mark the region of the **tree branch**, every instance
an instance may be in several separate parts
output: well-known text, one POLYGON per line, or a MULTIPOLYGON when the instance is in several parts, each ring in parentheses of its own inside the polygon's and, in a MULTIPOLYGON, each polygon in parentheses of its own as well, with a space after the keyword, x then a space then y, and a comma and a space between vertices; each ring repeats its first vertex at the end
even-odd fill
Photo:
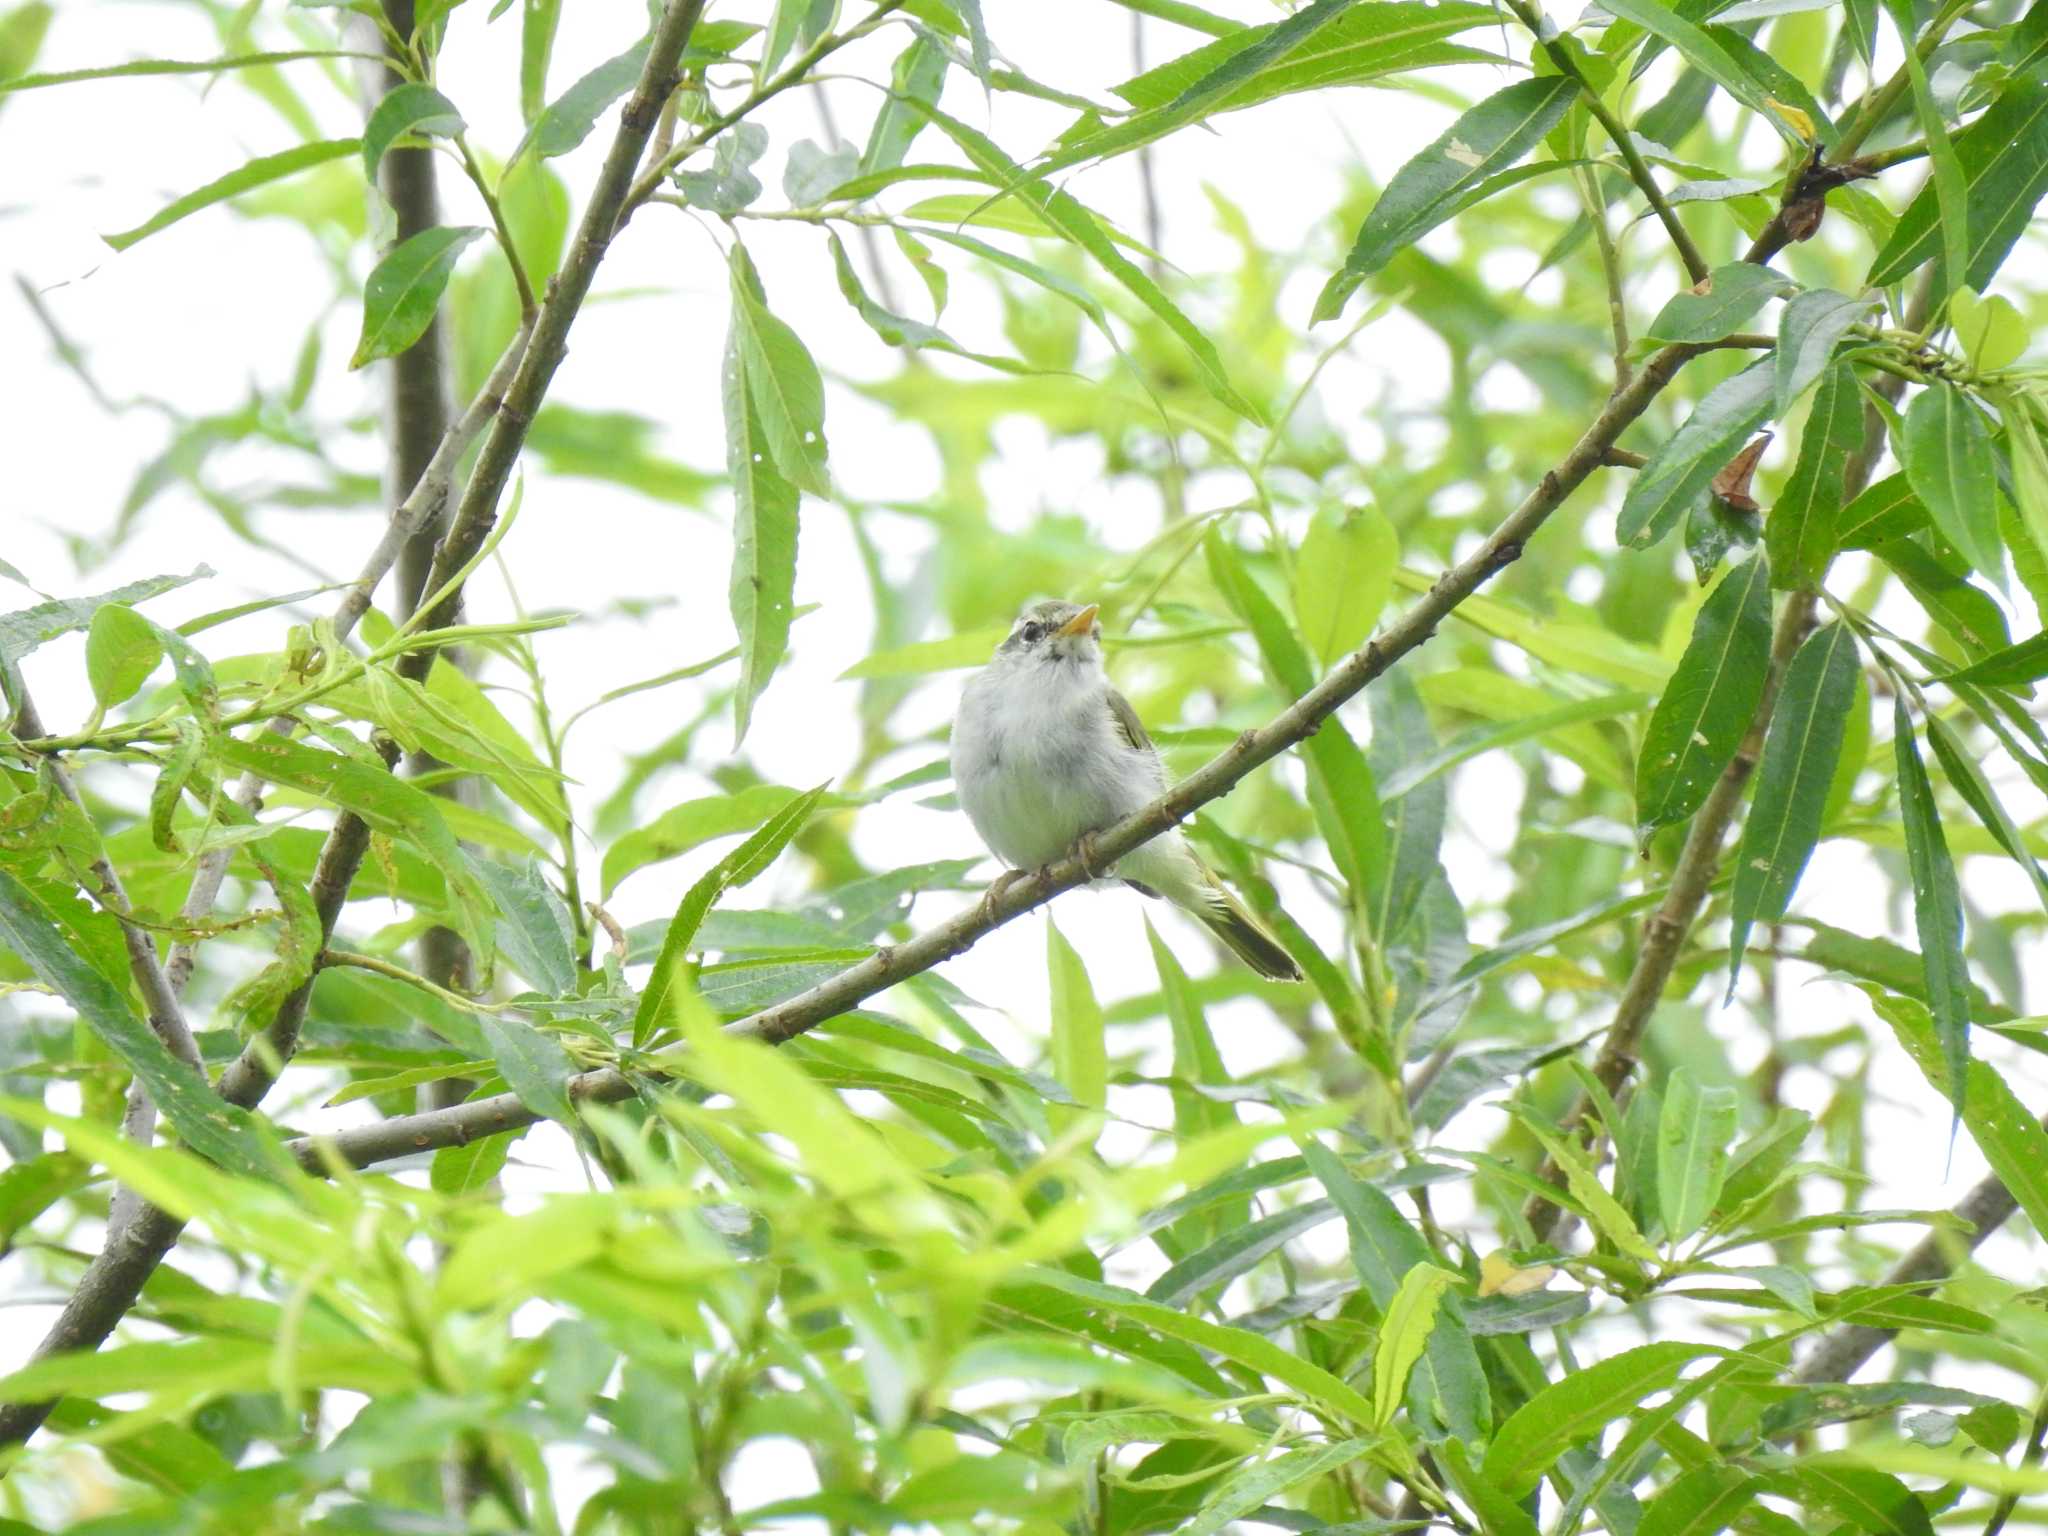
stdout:
MULTIPOLYGON (((1615 395, 1574 447, 1476 551, 1443 574, 1420 600, 1264 727, 1247 731, 1215 758, 1139 811, 1095 835, 1091 856, 1097 867, 1117 860, 1232 788, 1257 768, 1312 735, 1335 711, 1427 639, 1464 599, 1519 556, 1525 543, 1588 475, 1605 463, 1615 441, 1700 348, 1677 344, 1654 354, 1624 390, 1615 395)), ((888 947, 791 999, 727 1025, 728 1033, 772 1043, 784 1042, 975 945, 983 936, 1091 878, 1078 859, 1070 857, 1009 884, 1000 894, 898 946, 888 947)), ((292 1148, 302 1165, 317 1173, 330 1157, 357 1168, 530 1125, 539 1118, 510 1093, 294 1142, 292 1148)), ((569 1081, 570 1098, 579 1102, 613 1102, 633 1095, 634 1082, 613 1068, 583 1073, 569 1081)), ((687 1057, 679 1048, 661 1055, 679 1063, 687 1057)))
MULTIPOLYGON (((674 88, 678 64, 704 0, 671 0, 655 27, 640 79, 625 109, 571 249, 524 347, 515 344, 516 363, 502 400, 483 412, 491 427, 448 534, 438 549, 425 589, 439 592, 484 541, 537 407, 566 351, 566 337, 603 259, 633 175, 665 101, 674 88)), ((34 1357, 98 1347, 137 1298, 146 1279, 176 1242, 183 1223, 154 1208, 144 1208, 92 1262, 34 1357)), ((222 1075, 222 1097, 248 1108, 261 1099, 295 1046, 311 983, 288 996, 266 1029, 222 1075)), ((342 813, 323 845, 311 890, 327 938, 368 845, 368 829, 358 817, 342 813)), ((55 1404, 47 1402, 0 1405, 0 1445, 19 1443, 35 1432, 55 1404)), ((353 624, 410 531, 395 516, 371 561, 384 563, 350 594, 353 624)), ((432 650, 410 652, 400 666, 417 680, 432 662, 432 650)), ((460 600, 459 587, 444 597, 427 623, 437 628, 460 600)), ((450 432, 434 455, 451 477, 460 449, 450 451, 450 432)), ((465 418, 466 424, 493 394, 489 386, 465 418)), ((428 490, 425 475, 402 515, 428 490)))
MULTIPOLYGON (((1952 1209, 1955 1216, 1969 1225, 1965 1233, 1932 1230, 1894 1266, 1881 1283, 1885 1286, 1917 1284, 1942 1279, 1952 1273, 1958 1258, 1970 1254, 2017 1210, 2017 1200, 1995 1173, 1981 1181, 1952 1209)), ((1797 1384, 1810 1385, 1846 1382, 1896 1335, 1897 1329, 1848 1323, 1826 1335, 1803 1362, 1792 1379, 1797 1384)))

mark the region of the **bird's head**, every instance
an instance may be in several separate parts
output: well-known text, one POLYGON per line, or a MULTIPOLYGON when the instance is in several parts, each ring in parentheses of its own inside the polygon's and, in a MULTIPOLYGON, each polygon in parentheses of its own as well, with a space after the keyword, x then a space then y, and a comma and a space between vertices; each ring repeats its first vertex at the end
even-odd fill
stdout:
POLYGON ((1099 664, 1101 631, 1097 604, 1084 605, 1061 600, 1047 600, 1025 607, 996 655, 1012 664, 1026 663, 1047 664, 1056 663, 1099 664))

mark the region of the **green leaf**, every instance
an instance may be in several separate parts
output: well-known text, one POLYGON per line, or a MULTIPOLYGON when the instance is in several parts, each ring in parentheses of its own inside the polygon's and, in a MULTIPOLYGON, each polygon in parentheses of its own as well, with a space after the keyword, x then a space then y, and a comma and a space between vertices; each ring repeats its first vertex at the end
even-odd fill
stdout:
POLYGON ((889 171, 901 166, 913 140, 929 119, 921 108, 929 107, 938 97, 948 65, 947 52, 935 36, 921 30, 893 65, 888 93, 878 110, 858 166, 863 176, 889 171))
POLYGON ((1765 547, 1771 561, 1774 586, 1791 589, 1815 586, 1821 581, 1837 547, 1837 533, 1848 461, 1862 440, 1863 400, 1851 365, 1838 361, 1825 371, 1805 425, 1793 474, 1770 510, 1765 527, 1765 547))
POLYGON ((729 605, 741 646, 741 677, 734 696, 736 744, 744 738, 754 705, 785 653, 792 616, 800 499, 798 487, 783 474, 759 403, 762 393, 774 394, 773 383, 757 384, 751 376, 757 365, 745 340, 742 268, 735 261, 733 317, 725 355, 722 389, 728 469, 734 488, 733 563, 729 586, 729 605))
POLYGON ((779 473, 800 488, 818 496, 830 496, 824 423, 823 383, 817 367, 797 334, 769 311, 761 296, 759 281, 743 249, 735 245, 732 260, 733 333, 748 391, 766 446, 779 473))
POLYGON ((2048 676, 2048 631, 1994 652, 1968 666, 1944 676, 1943 682, 1988 685, 2006 687, 2023 687, 2048 676))
POLYGON ((1773 1491, 1801 1502, 1810 1510, 1837 1516, 1871 1536, 1934 1536, 1926 1506, 1899 1479, 1885 1472, 1810 1459, 1766 1477, 1765 1484, 1773 1491))
POLYGON ((1376 1428, 1384 1428, 1391 1420, 1406 1390, 1409 1375, 1421 1356, 1437 1321, 1439 1305, 1446 1290, 1460 1280, 1460 1275, 1425 1262, 1412 1267, 1403 1278, 1391 1302, 1386 1306, 1373 1361, 1373 1402, 1376 1428))
POLYGON ((1843 549, 1873 549, 1891 540, 1907 537, 1928 527, 1928 515, 1903 471, 1871 485, 1844 508, 1838 520, 1837 535, 1843 549))
POLYGON ((1652 455, 1630 483, 1616 524, 1616 538, 1625 548, 1648 548, 1675 529, 1686 512, 1707 493, 1711 481, 1770 415, 1774 381, 1772 360, 1766 358, 1719 384, 1700 401, 1686 421, 1652 455))
POLYGON ((1646 727, 1637 768, 1635 793, 1638 825, 1645 830, 1683 820, 1699 808, 1745 736, 1763 691, 1771 649, 1770 566, 1761 552, 1740 567, 1730 569, 1699 610, 1689 642, 1646 727))
POLYGON ((1667 1485, 1642 1511, 1642 1524, 1636 1527, 1636 1536, 1717 1536, 1755 1504, 1761 1481, 1740 1467, 1724 1462, 1704 1462, 1667 1485))
POLYGON ((1906 478, 1940 531, 1976 571, 2002 586, 2005 566, 1998 525, 1998 489, 1991 435, 1982 415, 1962 392, 1944 380, 1936 380, 1918 394, 1905 414, 1905 432, 1901 452, 1906 478))
POLYGON ((273 1177, 283 1157, 255 1116, 218 1098, 200 1070, 175 1057, 131 1007, 128 997, 73 949, 66 932, 35 894, 4 867, 0 866, 0 941, 37 979, 64 998, 87 1025, 148 1090, 156 1106, 189 1148, 231 1172, 266 1178, 273 1177))
POLYGON ((301 745, 266 732, 254 741, 222 735, 214 747, 225 765, 321 798, 359 816, 372 830, 410 841, 442 875, 455 905, 459 924, 480 964, 486 966, 493 949, 490 901, 443 818, 434 797, 382 770, 348 757, 301 745))
POLYGON ((203 564, 186 576, 163 575, 133 582, 107 592, 84 598, 50 600, 31 608, 0 615, 0 665, 19 662, 44 643, 80 629, 88 628, 101 608, 109 604, 131 606, 215 573, 203 564))
POLYGON ((601 867, 602 887, 607 898, 626 876, 650 864, 671 859, 714 838, 752 830, 800 797, 800 792, 782 786, 754 785, 727 795, 717 795, 684 802, 624 834, 605 853, 601 867))
POLYGON ((727 890, 745 885, 767 869, 809 820, 827 786, 822 785, 806 793, 794 796, 766 819, 756 832, 699 878, 684 896, 665 931, 660 951, 635 1011, 633 1034, 635 1047, 643 1046, 664 1020, 678 968, 682 967, 704 918, 727 890))
POLYGON ((1647 339, 1662 342, 1704 343, 1718 341, 1740 329, 1767 301, 1795 292, 1796 285, 1777 271, 1754 262, 1735 262, 1715 268, 1702 283, 1668 300, 1644 334, 1647 339))
MULTIPOLYGON (((1951 726, 1937 715, 1926 716, 1927 737, 1950 783, 2002 849, 2023 869, 2043 904, 2048 909, 2048 879, 1980 767, 1951 726)), ((1978 993, 1970 992, 1974 1010, 1978 993)))
POLYGON ((547 73, 560 20, 561 0, 523 0, 519 96, 522 122, 530 129, 544 109, 547 73))
POLYGON ((530 149, 541 159, 564 155, 580 146, 593 129, 599 116, 614 102, 634 87, 644 67, 649 40, 643 39, 628 50, 598 65, 579 79, 537 115, 511 158, 515 162, 530 149))
POLYGON ((368 119, 361 144, 367 181, 375 187, 382 157, 392 144, 407 134, 450 138, 463 132, 467 125, 454 104, 432 86, 406 81, 392 88, 382 97, 368 119))
POLYGON ((1234 1523, 1267 1507, 1275 1496, 1322 1477, 1360 1458, 1372 1448, 1368 1441, 1348 1439, 1295 1448, 1275 1457, 1246 1467, 1222 1481, 1189 1522, 1177 1527, 1178 1536, 1216 1536, 1234 1523))
MULTIPOLYGON (((1968 242, 1961 276, 1939 275, 1936 285, 1944 294, 1963 284, 1984 292, 2032 216, 2034 208, 2048 188, 2048 86, 2016 79, 1994 100, 1990 108, 1953 138, 1954 157, 1964 182, 1968 242)), ((1909 205, 1874 261, 1866 281, 1873 286, 1888 286, 1931 259, 1946 263, 1941 198, 1938 185, 1929 185, 1909 205)))
POLYGON ((101 237, 116 251, 124 250, 197 211, 311 167, 358 152, 362 141, 353 138, 303 144, 281 153, 257 158, 191 193, 177 199, 142 224, 131 229, 101 237))
MULTIPOLYGON (((1274 53, 1271 42, 1297 18, 1215 33, 1218 39, 1111 88, 1115 94, 1147 116, 1201 88, 1220 83, 1221 89, 1205 96, 1204 110, 1212 113, 1239 110, 1283 94, 1330 86, 1351 85, 1430 65, 1472 57, 1468 50, 1443 46, 1446 37, 1490 23, 1493 14, 1485 7, 1450 0, 1439 6, 1382 0, 1320 16, 1312 31, 1290 33, 1285 49, 1274 53), (1215 81, 1227 69, 1236 77, 1215 81)), ((1162 116, 1157 134, 1168 131, 1162 116)))
MULTIPOLYGON (((877 335, 888 345, 946 352, 1004 372, 1034 374, 1044 371, 1009 358, 969 351, 937 327, 896 314, 875 302, 865 289, 837 233, 827 233, 840 293, 877 335)), ((841 677, 878 674, 860 674, 851 669, 841 677)))
POLYGON ((1189 1343, 1286 1385, 1339 1420, 1367 1428, 1372 1422, 1372 1406, 1357 1390, 1328 1371, 1261 1336, 1246 1330, 1200 1319, 1148 1301, 1129 1292, 1056 1269, 1038 1268, 1025 1271, 1026 1277, 1067 1294, 1074 1295, 1170 1338, 1189 1343))
POLYGON ((1919 754, 1904 693, 1894 696, 1894 726, 1900 812, 1904 824, 1915 918, 1929 1000, 1959 1115, 1966 1105, 1962 1095, 1969 1056, 1970 982, 1962 951, 1963 921, 1960 892, 1930 780, 1919 754))
POLYGON ((1401 167, 1368 214, 1341 269, 1325 284, 1312 315, 1312 324, 1335 317, 1351 293, 1397 254, 1450 216, 1467 190, 1520 161, 1556 125, 1578 91, 1574 81, 1553 75, 1525 80, 1497 92, 1462 115, 1445 134, 1401 167))
POLYGON ((435 1154, 430 1168, 429 1183, 434 1192, 450 1196, 461 1196, 486 1188, 498 1177, 508 1159, 512 1143, 524 1134, 523 1130, 484 1136, 466 1144, 441 1148, 435 1154))
POLYGON ((1821 816, 1842 744, 1857 675, 1856 645, 1845 624, 1837 622, 1809 635, 1791 661, 1774 708, 1736 861, 1733 884, 1729 992, 1732 997, 1749 931, 1757 921, 1772 923, 1783 917, 1821 831, 1821 816))
POLYGON ((1520 1112, 1519 1106, 1510 1106, 1525 1127, 1532 1133, 1565 1176, 1568 1190, 1584 1210, 1592 1227, 1624 1254, 1650 1265, 1659 1262, 1659 1255, 1612 1193, 1601 1183, 1594 1168, 1568 1139, 1530 1114, 1520 1112))
POLYGON ((1687 18, 1677 7, 1655 0, 1616 0, 1615 4, 1602 6, 1615 16, 1635 24, 1677 50, 1686 61, 1761 118, 1789 142, 1798 143, 1797 133, 1768 105, 1769 93, 1710 33, 1687 18))
POLYGON ((158 637, 158 627, 128 606, 109 602, 94 614, 88 634, 86 653, 87 674, 97 704, 104 710, 126 701, 138 691, 163 658, 164 648, 158 637))
POLYGON ((2010 301, 1999 294, 1985 298, 1965 286, 1951 296, 1948 318, 1956 341, 1974 372, 1991 373, 2007 368, 2023 355, 2030 339, 2028 325, 2010 301))
POLYGON ((487 1013, 478 1022, 496 1066, 505 1083, 525 1107, 536 1114, 573 1128, 578 1123, 567 1085, 580 1069, 558 1040, 514 1014, 487 1013))
MULTIPOLYGON (((1385 897, 1389 875, 1386 828, 1370 765, 1340 720, 1331 719, 1307 741, 1307 756, 1312 778, 1311 801, 1340 874, 1353 889, 1365 893, 1369 907, 1378 908, 1385 897)), ((1252 631, 1268 671, 1287 696, 1298 697, 1314 686, 1314 671, 1308 656, 1277 605, 1250 574, 1236 548, 1212 529, 1203 539, 1209 573, 1231 608, 1252 631)))
POLYGON ((1782 418, 1810 384, 1819 377, 1831 360, 1842 337, 1872 306, 1873 300, 1847 296, 1823 287, 1802 292, 1790 299, 1780 318, 1777 348, 1774 357, 1774 414, 1782 418))
POLYGON ((1105 1103, 1108 1072, 1104 1020, 1082 960, 1048 917, 1047 928, 1047 960, 1051 991, 1052 1055, 1054 1074, 1079 1105, 1100 1110, 1105 1103))
MULTIPOLYGON (((1299 1143, 1308 1167, 1345 1216, 1353 1264, 1368 1293, 1383 1312, 1390 1307, 1405 1275, 1433 1259, 1428 1246, 1383 1191, 1354 1177, 1337 1156, 1309 1137, 1299 1143)), ((1433 1442, 1455 1439, 1475 1443, 1483 1438, 1492 1419, 1490 1391, 1477 1351, 1453 1296, 1441 1302, 1441 1314, 1409 1378, 1408 1399, 1419 1429, 1433 1442)))
POLYGON ((1716 1203, 1727 1174, 1730 1145, 1738 1127, 1740 1110, 1735 1090, 1729 1087, 1702 1088, 1690 1072, 1680 1067, 1668 1079, 1661 1114, 1657 1167, 1659 1202, 1667 1242, 1678 1243, 1696 1232, 1716 1203))
POLYGON ((395 356, 416 342, 432 322, 461 252, 486 231, 479 227, 436 226, 420 231, 391 250, 370 274, 364 288, 364 311, 360 338, 349 365, 353 370, 378 359, 395 356))
POLYGON ((94 80, 124 77, 222 73, 244 69, 264 69, 272 65, 309 59, 378 59, 382 57, 344 50, 308 49, 225 56, 217 59, 196 61, 153 59, 49 73, 0 75, 0 96, 15 92, 94 80))
POLYGON ((1033 167, 1042 176, 1086 160, 1102 159, 1132 150, 1215 113, 1239 109, 1291 92, 1340 84, 1355 84, 1398 71, 1483 57, 1470 50, 1444 47, 1442 39, 1488 20, 1482 8, 1460 4, 1441 9, 1389 0, 1359 6, 1356 0, 1314 0, 1279 22, 1237 31, 1115 88, 1138 111, 1118 124, 1079 136, 1033 167))
POLYGON ((1338 1217, 1335 1205, 1328 1201, 1312 1201, 1227 1229, 1215 1241, 1177 1261, 1146 1290, 1147 1298, 1167 1306, 1182 1308, 1203 1292, 1229 1283, 1298 1236, 1338 1217))
POLYGON ((1487 1481, 1518 1500, 1534 1490, 1542 1477, 1565 1451, 1597 1434, 1608 1422, 1639 1407, 1644 1399, 1671 1386, 1687 1363, 1716 1351, 1711 1346, 1679 1341, 1646 1344, 1581 1367, 1536 1393, 1502 1423, 1486 1453, 1482 1471, 1487 1481))
POLYGON ((923 107, 924 112, 954 140, 977 168, 1035 210, 1064 238, 1081 248, 1178 337, 1193 359, 1206 387, 1219 402, 1255 424, 1264 425, 1262 413, 1232 386, 1214 342, 1179 309, 1153 279, 1121 253, 1094 214, 1066 192, 1055 189, 1020 169, 991 139, 933 107, 923 107))
POLYGON ((1379 509, 1367 506, 1321 512, 1313 520, 1296 556, 1293 597, 1297 622, 1312 654, 1326 667, 1360 647, 1370 635, 1391 593, 1394 568, 1399 564, 1399 540, 1390 521, 1379 509))
POLYGON ((542 995, 559 998, 574 995, 576 972, 571 919, 560 898, 532 864, 514 867, 479 858, 473 864, 501 914, 496 929, 499 948, 518 970, 542 995))

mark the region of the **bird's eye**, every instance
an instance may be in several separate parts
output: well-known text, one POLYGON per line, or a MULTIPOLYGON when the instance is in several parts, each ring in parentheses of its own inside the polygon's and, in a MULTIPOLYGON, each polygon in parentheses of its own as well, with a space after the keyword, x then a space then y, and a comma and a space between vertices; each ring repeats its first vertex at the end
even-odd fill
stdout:
POLYGON ((1041 623, 1033 621, 1024 625, 1021 632, 1023 640, 1027 644, 1035 643, 1045 635, 1045 626, 1041 623))

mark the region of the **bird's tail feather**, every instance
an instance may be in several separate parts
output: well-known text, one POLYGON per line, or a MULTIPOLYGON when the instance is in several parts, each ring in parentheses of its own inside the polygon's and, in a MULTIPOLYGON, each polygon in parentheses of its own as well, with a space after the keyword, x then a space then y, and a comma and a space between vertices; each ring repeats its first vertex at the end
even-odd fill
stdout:
POLYGON ((1296 982, 1303 980, 1303 973, 1291 955, 1268 930, 1264 928, 1236 896, 1212 877, 1202 893, 1205 902, 1193 912, 1223 943, 1261 975, 1274 980, 1296 982))

